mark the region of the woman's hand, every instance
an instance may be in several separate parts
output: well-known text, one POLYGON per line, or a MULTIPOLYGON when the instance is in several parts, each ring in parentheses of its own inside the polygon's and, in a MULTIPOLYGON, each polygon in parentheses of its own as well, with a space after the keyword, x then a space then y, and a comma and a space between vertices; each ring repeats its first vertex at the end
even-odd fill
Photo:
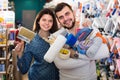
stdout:
POLYGON ((24 41, 19 41, 21 42, 17 41, 14 43, 16 44, 15 51, 16 55, 17 54, 19 58, 21 57, 24 49, 24 41))

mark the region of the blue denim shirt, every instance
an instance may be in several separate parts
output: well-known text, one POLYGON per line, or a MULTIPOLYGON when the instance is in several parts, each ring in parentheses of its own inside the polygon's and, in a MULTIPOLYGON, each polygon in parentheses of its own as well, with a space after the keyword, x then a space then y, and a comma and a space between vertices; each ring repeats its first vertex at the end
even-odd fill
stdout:
POLYGON ((22 74, 24 74, 28 72, 28 74, 29 80, 59 80, 59 77, 58 70, 55 66, 54 63, 49 63, 44 60, 44 56, 48 49, 49 49, 50 45, 37 34, 36 35, 34 38, 28 45, 28 42, 25 46, 24 52, 22 57, 20 58, 18 58, 18 63, 17 61, 18 67, 19 69, 22 74), (31 63, 34 58, 34 61, 31 65, 31 63))

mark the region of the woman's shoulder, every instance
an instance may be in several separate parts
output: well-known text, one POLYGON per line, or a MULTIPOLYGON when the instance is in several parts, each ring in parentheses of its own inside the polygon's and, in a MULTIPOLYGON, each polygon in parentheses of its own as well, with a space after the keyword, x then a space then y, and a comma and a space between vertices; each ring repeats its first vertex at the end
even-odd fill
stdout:
POLYGON ((49 43, 48 43, 37 34, 35 36, 29 44, 31 46, 49 46, 49 43))

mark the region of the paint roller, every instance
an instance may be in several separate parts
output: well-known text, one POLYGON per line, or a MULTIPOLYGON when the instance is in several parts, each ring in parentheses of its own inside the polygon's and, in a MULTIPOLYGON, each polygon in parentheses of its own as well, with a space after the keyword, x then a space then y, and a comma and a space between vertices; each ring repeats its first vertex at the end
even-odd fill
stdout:
POLYGON ((63 35, 58 35, 54 42, 48 50, 44 57, 44 60, 50 63, 54 61, 55 58, 59 52, 63 47, 67 40, 63 35))

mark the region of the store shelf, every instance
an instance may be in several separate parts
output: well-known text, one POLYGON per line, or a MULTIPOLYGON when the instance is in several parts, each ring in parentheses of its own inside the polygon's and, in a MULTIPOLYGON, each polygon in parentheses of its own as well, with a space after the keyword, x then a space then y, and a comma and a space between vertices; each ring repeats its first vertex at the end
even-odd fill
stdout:
POLYGON ((6 60, 6 57, 2 57, 4 58, 0 58, 0 61, 2 61, 6 60))
POLYGON ((6 74, 6 71, 0 71, 0 76, 2 74, 6 74))
POLYGON ((0 44, 0 47, 6 47, 6 44, 0 44))

